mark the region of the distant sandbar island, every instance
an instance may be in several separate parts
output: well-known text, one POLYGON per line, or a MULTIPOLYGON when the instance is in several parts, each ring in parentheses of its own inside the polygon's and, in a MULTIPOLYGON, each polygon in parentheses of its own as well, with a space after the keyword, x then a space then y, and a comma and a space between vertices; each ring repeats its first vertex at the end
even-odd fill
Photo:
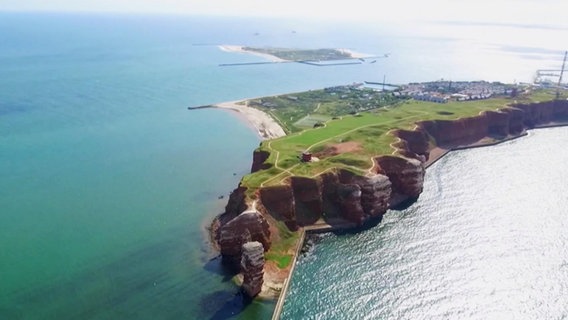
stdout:
POLYGON ((272 62, 289 62, 312 61, 329 61, 353 59, 359 59, 372 58, 372 55, 356 52, 349 49, 341 48, 302 49, 263 47, 265 48, 237 45, 220 45, 219 48, 224 51, 230 52, 247 53, 262 57, 271 61, 272 62))

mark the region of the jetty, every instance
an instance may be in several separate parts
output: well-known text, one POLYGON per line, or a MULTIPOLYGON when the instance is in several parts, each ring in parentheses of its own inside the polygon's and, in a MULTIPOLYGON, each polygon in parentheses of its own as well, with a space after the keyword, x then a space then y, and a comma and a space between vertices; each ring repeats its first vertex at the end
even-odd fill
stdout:
POLYGON ((214 108, 214 106, 210 105, 204 105, 202 106, 190 106, 186 108, 189 110, 196 110, 201 109, 214 108))

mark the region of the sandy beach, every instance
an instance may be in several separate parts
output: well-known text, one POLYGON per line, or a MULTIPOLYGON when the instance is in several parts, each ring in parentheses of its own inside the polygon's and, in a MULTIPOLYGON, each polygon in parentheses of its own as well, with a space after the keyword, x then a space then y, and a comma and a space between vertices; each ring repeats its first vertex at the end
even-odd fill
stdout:
POLYGON ((254 108, 246 106, 245 104, 247 100, 244 100, 225 102, 213 105, 214 107, 232 110, 236 112, 246 120, 257 132, 260 137, 265 140, 281 137, 287 135, 283 129, 271 116, 264 112, 254 108))

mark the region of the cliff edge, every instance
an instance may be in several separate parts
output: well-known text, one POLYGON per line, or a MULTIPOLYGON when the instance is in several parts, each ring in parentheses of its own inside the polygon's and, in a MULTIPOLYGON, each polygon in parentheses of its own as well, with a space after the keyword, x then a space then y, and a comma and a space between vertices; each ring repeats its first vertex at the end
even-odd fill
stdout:
MULTIPOLYGON (((568 100, 556 100, 544 102, 517 104, 492 111, 483 111, 476 116, 449 120, 428 120, 416 122, 414 130, 394 129, 388 132, 395 140, 391 145, 393 153, 373 156, 373 167, 364 175, 345 169, 332 168, 314 177, 294 176, 285 179, 278 185, 261 187, 253 191, 254 197, 246 196, 252 191, 240 186, 233 191, 223 214, 216 218, 213 229, 224 262, 238 269, 242 258, 242 246, 247 242, 258 241, 267 252, 272 246, 283 241, 283 234, 292 233, 302 228, 319 225, 338 226, 360 226, 371 220, 380 220, 387 210, 405 201, 414 201, 422 192, 426 165, 442 155, 436 149, 449 150, 460 147, 491 144, 522 135, 527 129, 568 121, 568 100)), ((270 166, 264 163, 271 155, 266 152, 254 151, 252 171, 268 170, 270 166)), ((266 269, 271 263, 267 257, 266 269)), ((283 254, 294 254, 293 250, 283 254)))

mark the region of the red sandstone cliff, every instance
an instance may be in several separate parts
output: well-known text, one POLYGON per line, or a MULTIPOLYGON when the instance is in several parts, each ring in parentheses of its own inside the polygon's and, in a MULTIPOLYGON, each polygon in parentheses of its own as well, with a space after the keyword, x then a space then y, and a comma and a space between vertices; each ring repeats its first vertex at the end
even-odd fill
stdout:
POLYGON ((295 199, 293 193, 292 187, 288 185, 282 185, 278 186, 273 186, 260 188, 259 192, 260 196, 257 206, 261 212, 269 214, 276 220, 283 221, 290 230, 295 231, 299 228, 298 227, 295 210, 295 199))
POLYGON ((417 159, 424 163, 429 157, 429 151, 431 148, 430 141, 430 137, 422 127, 418 127, 414 130, 410 130, 396 129, 391 131, 391 134, 400 139, 393 144, 398 154, 404 157, 417 159))
POLYGON ((483 114, 474 117, 462 118, 455 120, 440 120, 422 121, 417 123, 418 127, 434 138, 437 145, 441 147, 453 147, 461 145, 467 145, 476 142, 488 135, 488 118, 483 114))
POLYGON ((397 198, 408 198, 413 199, 418 198, 423 188, 424 174, 425 172, 423 163, 418 160, 391 155, 387 155, 374 158, 376 166, 377 173, 383 174, 387 176, 392 184, 392 194, 400 196, 397 198))
POLYGON ((323 208, 322 185, 321 179, 317 179, 304 177, 291 177, 291 185, 295 202, 295 211, 298 222, 301 226, 309 225, 314 223, 323 216, 323 208))
POLYGON ((501 138, 507 137, 510 133, 510 116, 508 113, 500 111, 485 111, 481 113, 487 121, 487 131, 488 135, 491 135, 496 137, 501 138))
POLYGON ((257 205, 264 209, 260 210, 272 216, 276 220, 284 222, 291 230, 295 230, 299 227, 314 224, 320 219, 327 220, 340 218, 360 224, 372 218, 380 217, 388 210, 391 191, 391 183, 388 177, 381 175, 375 175, 371 177, 361 177, 344 170, 339 170, 335 172, 327 172, 314 178, 302 177, 292 177, 289 185, 265 187, 259 190, 260 198, 257 205))
MULTIPOLYGON (((263 215, 269 215, 279 221, 283 221, 290 230, 297 230, 299 226, 311 224, 320 219, 340 218, 360 224, 370 219, 382 216, 389 207, 405 199, 417 198, 422 191, 424 175, 424 163, 429 157, 432 148, 437 147, 452 148, 476 143, 486 137, 500 139, 521 134, 524 130, 556 120, 568 121, 568 101, 559 100, 547 102, 526 104, 520 104, 494 111, 485 111, 476 116, 452 120, 417 121, 415 130, 394 130, 390 133, 399 139, 392 145, 394 149, 393 155, 380 155, 374 158, 376 175, 369 177, 357 176, 345 170, 329 171, 314 178, 300 177, 292 177, 287 184, 261 188, 258 192, 257 209, 261 212, 251 211, 241 213, 249 207, 245 198, 245 188, 239 186, 231 195, 224 214, 217 218, 217 241, 224 259, 234 262, 241 262, 241 250, 243 244, 249 241, 259 241, 267 251, 270 247, 270 233, 267 221, 263 215)), ((268 168, 264 163, 270 154, 263 151, 255 151, 253 158, 252 172, 268 168)))
POLYGON ((265 162, 268 158, 270 155, 270 153, 266 151, 257 149, 253 153, 253 160, 251 168, 251 173, 252 173, 269 168, 270 166, 265 164, 265 162))
POLYGON ((260 242, 265 250, 269 250, 271 243, 269 226, 267 221, 259 212, 253 211, 245 211, 226 223, 220 227, 217 235, 217 239, 224 262, 234 267, 240 266, 242 249, 243 244, 253 241, 260 242))

